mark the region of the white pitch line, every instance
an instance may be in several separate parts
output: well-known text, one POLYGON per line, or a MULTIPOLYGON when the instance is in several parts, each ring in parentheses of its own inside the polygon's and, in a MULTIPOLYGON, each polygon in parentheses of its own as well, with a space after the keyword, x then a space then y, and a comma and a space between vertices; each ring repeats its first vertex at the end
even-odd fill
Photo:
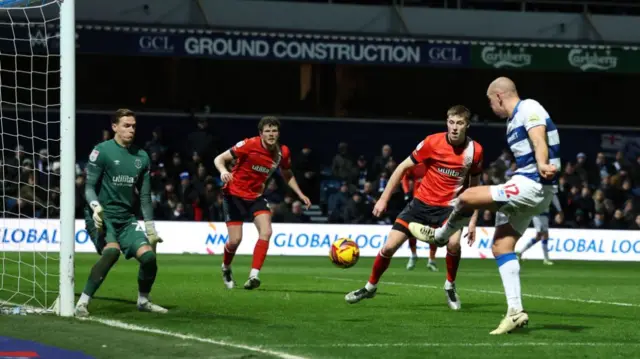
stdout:
MULTIPOLYGON (((600 304, 627 307, 640 307, 640 304, 617 302, 612 302, 597 300, 574 298, 528 294, 525 293, 521 296, 532 298, 574 302, 592 304, 600 304)), ((433 289, 442 289, 441 286, 426 285, 422 284, 402 283, 381 281, 381 284, 401 286, 408 286, 433 289)), ((504 292, 498 291, 463 288, 455 288, 459 291, 463 291, 490 294, 504 295, 504 292)), ((320 277, 315 277, 321 279, 355 282, 363 282, 360 280, 351 279, 345 278, 320 277)))
POLYGON ((416 343, 344 343, 322 344, 287 344, 270 346, 276 348, 310 348, 314 347, 323 348, 365 348, 370 347, 374 348, 381 347, 543 347, 548 346, 571 347, 607 347, 616 346, 635 347, 640 346, 640 343, 601 343, 579 342, 568 343, 552 342, 533 342, 491 343, 487 342, 483 343, 416 343))
POLYGON ((100 323, 108 326, 131 331, 148 333, 168 336, 184 340, 189 340, 221 346, 245 350, 273 356, 284 359, 306 359, 306 358, 277 351, 268 350, 261 347, 233 343, 190 335, 147 327, 131 324, 116 320, 98 318, 94 317, 90 317, 82 320, 85 320, 100 323))

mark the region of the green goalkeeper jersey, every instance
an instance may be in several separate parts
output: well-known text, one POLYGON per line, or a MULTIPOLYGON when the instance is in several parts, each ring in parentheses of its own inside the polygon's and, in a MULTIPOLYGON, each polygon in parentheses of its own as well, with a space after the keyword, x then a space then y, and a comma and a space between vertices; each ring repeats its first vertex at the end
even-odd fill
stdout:
POLYGON ((112 220, 127 220, 136 215, 137 211, 134 207, 138 196, 144 220, 152 220, 153 212, 150 193, 150 159, 146 152, 136 146, 123 147, 112 139, 101 143, 95 146, 89 157, 89 161, 86 170, 87 174, 85 190, 86 204, 90 214, 89 202, 98 201, 103 208, 106 218, 112 220))

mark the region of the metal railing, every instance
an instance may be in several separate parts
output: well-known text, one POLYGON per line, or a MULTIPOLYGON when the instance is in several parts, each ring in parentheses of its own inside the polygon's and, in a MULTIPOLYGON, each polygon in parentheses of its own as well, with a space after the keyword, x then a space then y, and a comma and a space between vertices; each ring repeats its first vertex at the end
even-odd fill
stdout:
POLYGON ((345 4, 374 5, 393 5, 403 7, 425 7, 455 9, 471 9, 494 10, 531 12, 561 12, 624 15, 640 15, 640 2, 633 2, 629 1, 623 2, 614 1, 566 0, 290 0, 298 2, 302 1, 312 3, 345 4))

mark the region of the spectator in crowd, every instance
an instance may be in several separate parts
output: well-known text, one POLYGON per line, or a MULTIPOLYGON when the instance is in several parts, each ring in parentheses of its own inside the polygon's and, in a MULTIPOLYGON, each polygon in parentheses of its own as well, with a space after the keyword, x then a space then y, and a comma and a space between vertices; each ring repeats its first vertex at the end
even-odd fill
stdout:
POLYGON ((576 174, 580 179, 581 182, 588 182, 589 180, 589 170, 587 162, 587 155, 582 152, 581 152, 577 154, 576 158, 576 162, 573 168, 573 169, 576 174))
POLYGON ((360 154, 357 161, 357 190, 362 191, 364 190, 365 184, 366 182, 370 182, 374 177, 373 173, 369 166, 365 156, 360 154))
POLYGON ((162 129, 158 127, 153 130, 152 135, 152 139, 145 144, 144 149, 150 154, 156 153, 158 159, 164 159, 165 156, 168 149, 166 145, 163 143, 162 136, 162 129))
POLYGON ((298 156, 294 157, 292 166, 299 186, 303 193, 307 194, 312 203, 319 203, 319 194, 320 183, 319 172, 320 166, 310 146, 305 145, 298 156))
POLYGON ((388 144, 384 144, 381 149, 381 155, 375 157, 372 166, 372 176, 375 177, 379 175, 380 173, 384 171, 387 166, 387 164, 392 158, 392 147, 388 144))
POLYGON ((360 224, 369 224, 373 222, 372 212, 373 208, 371 204, 364 201, 361 193, 356 191, 352 194, 351 198, 347 203, 344 208, 343 217, 343 223, 360 224))
POLYGON ((328 218, 330 223, 341 223, 343 218, 342 217, 343 212, 346 205, 349 200, 349 187, 347 182, 343 182, 340 187, 339 191, 330 195, 328 201, 328 218))
POLYGON ((197 153, 201 160, 212 173, 215 173, 216 171, 213 165, 213 160, 220 152, 220 147, 218 138, 215 134, 215 132, 211 127, 208 119, 204 117, 195 118, 197 129, 187 136, 186 147, 183 152, 189 156, 193 156, 194 153, 197 153))
POLYGON ((334 177, 340 180, 345 181, 349 183, 353 183, 357 171, 348 149, 348 144, 345 142, 341 142, 338 147, 338 153, 334 156, 331 169, 334 177))
POLYGON ((623 211, 620 209, 616 209, 614 213, 613 219, 610 221, 609 225, 610 229, 614 229, 619 230, 628 229, 629 227, 629 223, 625 220, 623 211))

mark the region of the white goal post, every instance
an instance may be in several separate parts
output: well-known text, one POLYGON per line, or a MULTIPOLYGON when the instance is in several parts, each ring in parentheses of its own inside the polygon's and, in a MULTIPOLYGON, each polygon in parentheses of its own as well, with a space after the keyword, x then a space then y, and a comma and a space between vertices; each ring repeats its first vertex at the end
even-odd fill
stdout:
POLYGON ((53 313, 63 316, 74 316, 74 282, 76 161, 75 146, 75 67, 76 45, 75 0, 0 0, 0 211, 0 314, 53 313))

